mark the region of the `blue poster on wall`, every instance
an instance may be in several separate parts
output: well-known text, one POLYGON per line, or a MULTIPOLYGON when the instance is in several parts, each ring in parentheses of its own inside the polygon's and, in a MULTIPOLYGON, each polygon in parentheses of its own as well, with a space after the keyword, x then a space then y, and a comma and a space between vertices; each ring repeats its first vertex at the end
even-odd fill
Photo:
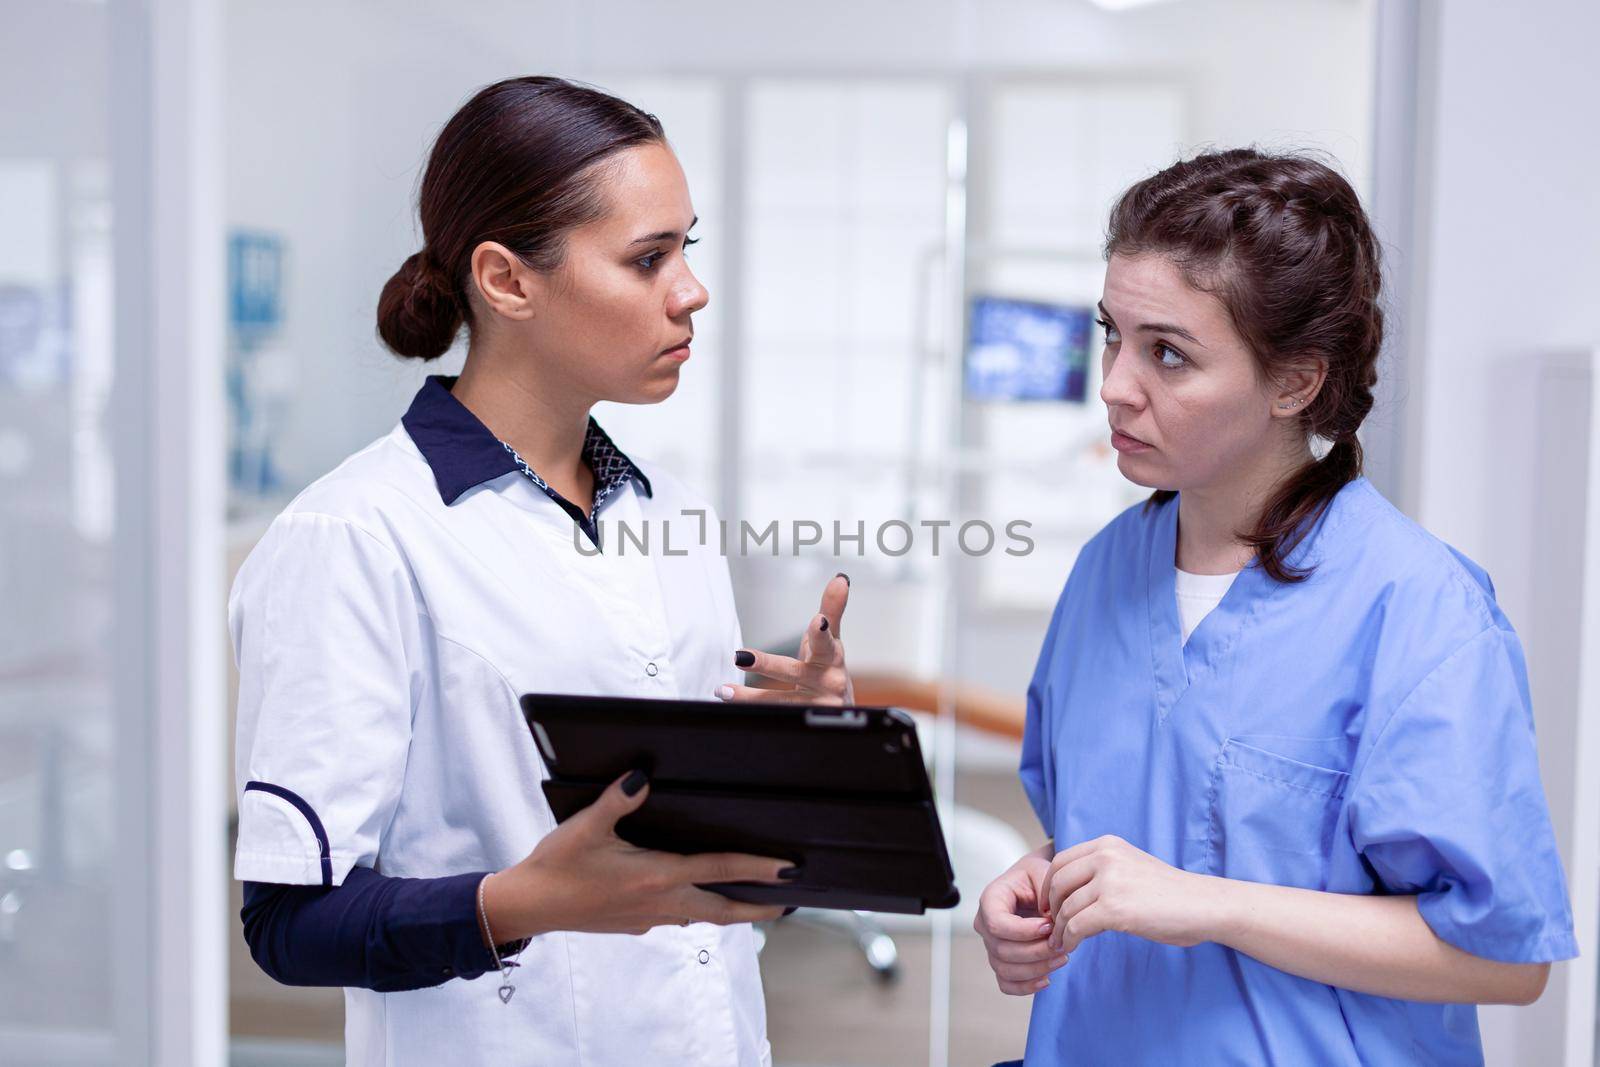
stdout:
POLYGON ((260 232, 236 230, 229 236, 229 258, 230 325, 235 336, 270 333, 282 323, 283 241, 277 236, 260 232))
POLYGON ((70 291, 66 280, 56 286, 46 286, 0 283, 0 383, 37 389, 59 386, 70 376, 70 291))
POLYGON ((1084 401, 1086 391, 1089 342, 1095 313, 1087 308, 981 295, 973 300, 965 365, 965 383, 967 399, 982 401, 1084 401))
POLYGON ((235 229, 228 239, 228 267, 230 355, 227 378, 231 417, 229 467, 231 487, 236 504, 248 498, 272 498, 282 487, 274 455, 293 385, 293 362, 275 341, 283 323, 284 241, 275 234, 235 229))

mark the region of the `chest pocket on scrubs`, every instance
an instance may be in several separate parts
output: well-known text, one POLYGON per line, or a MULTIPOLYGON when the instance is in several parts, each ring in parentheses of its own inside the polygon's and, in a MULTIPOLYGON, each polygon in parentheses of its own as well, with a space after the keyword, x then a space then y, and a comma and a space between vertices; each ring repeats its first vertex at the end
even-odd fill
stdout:
POLYGON ((1319 890, 1324 888, 1332 839, 1348 777, 1345 772, 1305 763, 1230 739, 1223 744, 1211 777, 1205 872, 1229 878, 1319 890))

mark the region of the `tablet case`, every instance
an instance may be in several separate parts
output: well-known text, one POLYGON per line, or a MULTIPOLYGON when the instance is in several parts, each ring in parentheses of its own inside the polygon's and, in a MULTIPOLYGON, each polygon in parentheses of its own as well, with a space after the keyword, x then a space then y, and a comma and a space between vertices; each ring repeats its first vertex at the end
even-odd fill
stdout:
POLYGON ((618 835, 637 846, 685 854, 732 851, 787 859, 802 869, 798 881, 780 885, 733 883, 707 886, 732 898, 756 903, 920 914, 927 908, 953 908, 959 898, 912 719, 899 709, 708 702, 529 694, 521 698, 523 712, 551 774, 542 787, 559 822, 594 802, 609 784, 634 768, 650 775, 651 793, 643 808, 618 823, 618 835))

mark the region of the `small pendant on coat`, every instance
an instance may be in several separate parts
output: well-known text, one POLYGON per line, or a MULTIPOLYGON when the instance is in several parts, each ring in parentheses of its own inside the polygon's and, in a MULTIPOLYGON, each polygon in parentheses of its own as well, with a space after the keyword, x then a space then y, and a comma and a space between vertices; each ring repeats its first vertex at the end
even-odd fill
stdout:
POLYGON ((508 984, 503 984, 498 989, 498 994, 503 1004, 509 1002, 514 992, 514 987, 508 984))

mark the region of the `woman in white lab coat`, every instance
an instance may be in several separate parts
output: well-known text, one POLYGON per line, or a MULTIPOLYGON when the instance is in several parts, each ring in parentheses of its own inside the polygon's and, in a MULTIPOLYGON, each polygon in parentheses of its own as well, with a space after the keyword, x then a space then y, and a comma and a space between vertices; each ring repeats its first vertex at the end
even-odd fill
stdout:
MULTIPOLYGON (((240 571, 229 605, 240 676, 236 876, 247 883, 243 923, 255 959, 281 982, 345 986, 350 1064, 521 1063, 767 1064, 770 1058, 751 922, 778 914, 698 889, 698 883, 795 879, 785 862, 748 856, 677 857, 631 848, 612 829, 649 794, 642 774, 615 783, 596 805, 558 827, 538 785, 546 773, 517 706, 522 691, 712 699, 727 695, 746 665, 725 559, 702 535, 706 506, 668 472, 625 454, 588 414, 595 402, 659 403, 676 389, 706 292, 685 261, 695 214, 683 174, 657 120, 623 101, 555 78, 517 78, 482 89, 440 131, 419 190, 424 244, 383 287, 378 332, 396 354, 430 361, 448 351, 465 325, 469 350, 460 378, 430 377, 396 428, 311 485, 278 518, 240 571), (678 523, 672 555, 613 551, 601 516, 624 523, 678 523), (499 969, 499 981, 463 981, 499 969)), ((797 661, 768 657, 762 667, 792 683, 781 699, 844 702, 851 696, 837 636, 849 579, 830 581, 797 661)))

